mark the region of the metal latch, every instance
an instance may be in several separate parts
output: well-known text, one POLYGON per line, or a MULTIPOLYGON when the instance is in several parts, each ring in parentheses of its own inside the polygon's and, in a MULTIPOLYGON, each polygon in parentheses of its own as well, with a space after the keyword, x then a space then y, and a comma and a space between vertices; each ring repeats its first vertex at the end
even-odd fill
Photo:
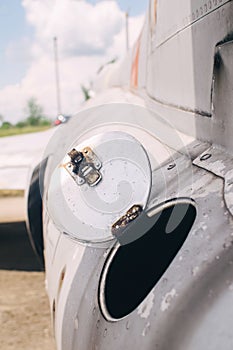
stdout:
POLYGON ((102 180, 102 176, 99 170, 102 165, 100 161, 90 147, 85 147, 82 151, 78 151, 74 147, 68 154, 71 160, 64 165, 66 169, 78 185, 82 185, 86 183, 91 187, 96 185, 102 180))
POLYGON ((118 237, 126 227, 142 213, 143 209, 141 205, 133 205, 126 213, 125 215, 124 215, 112 225, 112 234, 116 237, 118 237))

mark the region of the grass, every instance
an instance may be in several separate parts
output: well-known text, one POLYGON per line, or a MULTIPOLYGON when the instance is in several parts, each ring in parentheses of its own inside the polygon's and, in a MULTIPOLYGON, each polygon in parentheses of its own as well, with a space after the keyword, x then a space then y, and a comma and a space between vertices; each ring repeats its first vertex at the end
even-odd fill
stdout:
POLYGON ((20 128, 16 127, 12 127, 8 129, 1 129, 0 127, 0 137, 5 137, 9 136, 18 135, 22 134, 31 133, 48 130, 51 126, 27 126, 20 128))
POLYGON ((9 190, 11 189, 5 190, 1 190, 0 188, 0 198, 13 197, 23 197, 24 195, 24 190, 9 190))

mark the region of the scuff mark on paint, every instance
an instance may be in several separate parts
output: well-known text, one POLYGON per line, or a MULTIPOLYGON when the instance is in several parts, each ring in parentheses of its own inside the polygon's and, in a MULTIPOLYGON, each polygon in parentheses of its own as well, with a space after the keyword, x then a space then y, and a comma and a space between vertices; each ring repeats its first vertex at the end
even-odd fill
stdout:
POLYGON ((161 303, 161 304, 160 308, 162 312, 166 311, 169 307, 173 298, 177 295, 176 291, 173 287, 173 289, 165 295, 161 303))
POLYGON ((147 297, 140 305, 138 308, 138 313, 140 316, 140 317, 145 319, 149 317, 151 311, 154 303, 154 292, 151 292, 147 297))

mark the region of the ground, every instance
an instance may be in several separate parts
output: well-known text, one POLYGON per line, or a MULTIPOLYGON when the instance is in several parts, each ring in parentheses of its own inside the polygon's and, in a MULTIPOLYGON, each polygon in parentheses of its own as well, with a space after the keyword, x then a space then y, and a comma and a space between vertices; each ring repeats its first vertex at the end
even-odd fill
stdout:
POLYGON ((6 350, 55 350, 55 343, 53 338, 50 317, 48 298, 45 289, 45 276, 32 250, 26 231, 25 222, 16 222, 18 223, 0 224, 0 321, 0 348, 6 350))
POLYGON ((0 270, 0 325, 1 333, 0 338, 1 344, 1 348, 5 350, 54 350, 55 346, 52 334, 48 301, 44 286, 44 272, 38 272, 12 271, 0 270))

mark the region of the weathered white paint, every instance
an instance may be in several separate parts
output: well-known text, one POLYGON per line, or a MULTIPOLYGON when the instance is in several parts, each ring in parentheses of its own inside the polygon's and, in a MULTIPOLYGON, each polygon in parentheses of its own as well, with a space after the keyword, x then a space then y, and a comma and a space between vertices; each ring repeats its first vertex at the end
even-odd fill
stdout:
POLYGON ((161 303, 161 304, 160 308, 162 312, 166 311, 170 307, 172 300, 173 299, 174 299, 177 294, 176 290, 173 288, 170 292, 166 293, 161 303))
POLYGON ((139 306, 137 309, 138 316, 139 314, 141 318, 146 319, 149 317, 154 304, 154 301, 155 295, 153 290, 144 300, 139 306))

